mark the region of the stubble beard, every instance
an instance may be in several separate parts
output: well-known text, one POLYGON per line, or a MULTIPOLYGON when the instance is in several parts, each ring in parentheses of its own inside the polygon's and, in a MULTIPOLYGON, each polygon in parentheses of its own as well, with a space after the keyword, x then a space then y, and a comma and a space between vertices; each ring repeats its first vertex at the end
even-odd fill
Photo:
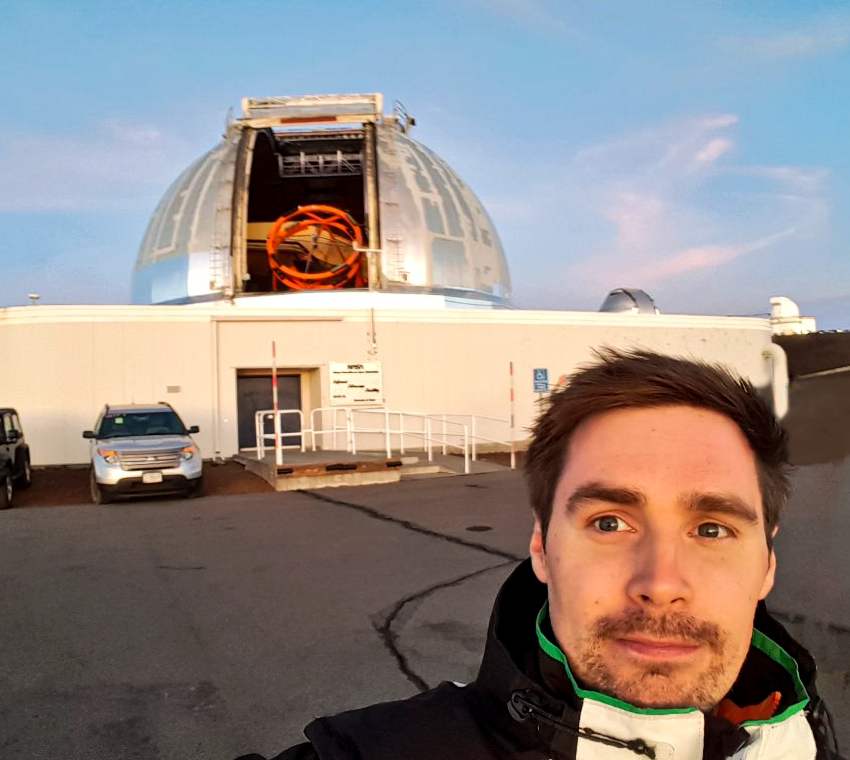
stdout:
POLYGON ((574 672, 586 687, 621 700, 637 707, 668 708, 695 707, 704 711, 712 710, 731 688, 735 676, 730 677, 729 635, 717 626, 682 613, 651 615, 641 610, 628 610, 598 619, 590 634, 581 641, 573 667, 574 672), (658 638, 670 638, 699 645, 709 652, 709 663, 702 669, 697 671, 692 663, 660 662, 624 666, 611 651, 611 643, 616 639, 636 633, 658 638))

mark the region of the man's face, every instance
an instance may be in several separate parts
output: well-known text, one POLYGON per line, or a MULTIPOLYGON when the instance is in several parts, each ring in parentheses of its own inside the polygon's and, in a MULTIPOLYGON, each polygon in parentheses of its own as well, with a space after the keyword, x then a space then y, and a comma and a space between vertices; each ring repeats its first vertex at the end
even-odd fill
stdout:
POLYGON ((714 707, 732 687, 748 650, 756 604, 767 595, 773 584, 775 560, 766 543, 762 504, 754 455, 737 425, 718 413, 685 406, 666 406, 656 408, 617 410, 589 418, 574 431, 556 492, 545 546, 537 523, 530 546, 535 575, 548 586, 551 621, 556 638, 581 685, 643 707, 714 707))

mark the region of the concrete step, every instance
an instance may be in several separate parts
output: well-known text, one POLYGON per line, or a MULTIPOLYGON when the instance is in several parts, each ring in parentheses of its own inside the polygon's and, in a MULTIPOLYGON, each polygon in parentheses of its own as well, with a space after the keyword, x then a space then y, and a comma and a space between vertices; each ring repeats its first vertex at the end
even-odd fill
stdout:
MULTIPOLYGON (((273 453, 261 460, 245 455, 234 457, 250 470, 261 476, 278 491, 397 482, 402 479, 418 479, 464 475, 464 461, 462 457, 434 454, 431 462, 427 462, 427 456, 417 452, 418 456, 407 454, 386 458, 386 452, 360 452, 356 454, 328 451, 306 452, 285 450, 283 465, 275 466, 273 453)), ((507 469, 500 465, 481 460, 474 462, 470 461, 470 475, 507 469)))
POLYGON ((385 470, 347 471, 333 471, 314 475, 294 474, 277 477, 273 485, 277 491, 305 490, 349 486, 370 485, 397 482, 401 479, 399 469, 383 469, 385 470))
POLYGON ((418 465, 405 466, 399 470, 400 480, 417 479, 422 479, 432 477, 451 476, 456 473, 444 471, 443 468, 435 464, 424 464, 418 465))
POLYGON ((442 471, 443 468, 438 464, 428 463, 422 463, 420 464, 414 464, 406 465, 399 470, 404 474, 419 474, 436 473, 442 471))
MULTIPOLYGON (((428 465, 438 465, 442 473, 457 475, 464 475, 464 461, 463 457, 449 455, 433 454, 433 462, 427 462, 428 465)), ((469 460, 469 474, 479 474, 502 471, 510 468, 488 461, 480 459, 476 461, 469 460)), ((423 456, 423 465, 427 460, 423 456)))
POLYGON ((259 475, 279 491, 376 484, 398 482, 403 468, 417 465, 419 459, 414 456, 400 456, 387 458, 385 454, 366 452, 355 454, 344 452, 305 452, 286 450, 281 465, 275 465, 273 453, 260 460, 252 457, 240 455, 235 458, 249 470, 259 475))

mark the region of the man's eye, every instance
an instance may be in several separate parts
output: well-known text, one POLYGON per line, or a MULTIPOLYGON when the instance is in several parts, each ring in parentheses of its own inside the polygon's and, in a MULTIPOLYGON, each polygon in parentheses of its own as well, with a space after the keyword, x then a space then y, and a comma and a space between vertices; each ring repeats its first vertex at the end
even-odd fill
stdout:
POLYGON ((699 537, 712 539, 725 538, 731 536, 731 531, 724 526, 723 526, 716 523, 709 522, 699 525, 697 532, 699 537))
POLYGON ((630 530, 630 526, 620 518, 612 515, 607 515, 595 519, 592 524, 599 530, 603 532, 614 532, 630 530))

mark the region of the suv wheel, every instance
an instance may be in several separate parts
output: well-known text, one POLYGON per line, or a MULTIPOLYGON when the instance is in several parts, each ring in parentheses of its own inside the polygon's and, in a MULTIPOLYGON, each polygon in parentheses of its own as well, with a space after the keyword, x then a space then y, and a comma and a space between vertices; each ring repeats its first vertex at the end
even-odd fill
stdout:
POLYGON ((30 487, 32 483, 32 471, 29 457, 28 455, 24 457, 22 472, 19 477, 18 488, 25 489, 30 487))
POLYGON ((199 497, 203 495, 204 487, 204 480, 202 475, 201 477, 194 480, 188 488, 186 492, 186 497, 191 499, 199 497))
POLYGON ((90 477, 90 491, 92 500, 94 504, 99 505, 109 503, 110 500, 108 496, 100 487, 97 482, 93 470, 90 477))
POLYGON ((7 472, 3 477, 2 484, 0 484, 0 509, 10 508, 12 505, 14 490, 13 479, 11 473, 7 472))

